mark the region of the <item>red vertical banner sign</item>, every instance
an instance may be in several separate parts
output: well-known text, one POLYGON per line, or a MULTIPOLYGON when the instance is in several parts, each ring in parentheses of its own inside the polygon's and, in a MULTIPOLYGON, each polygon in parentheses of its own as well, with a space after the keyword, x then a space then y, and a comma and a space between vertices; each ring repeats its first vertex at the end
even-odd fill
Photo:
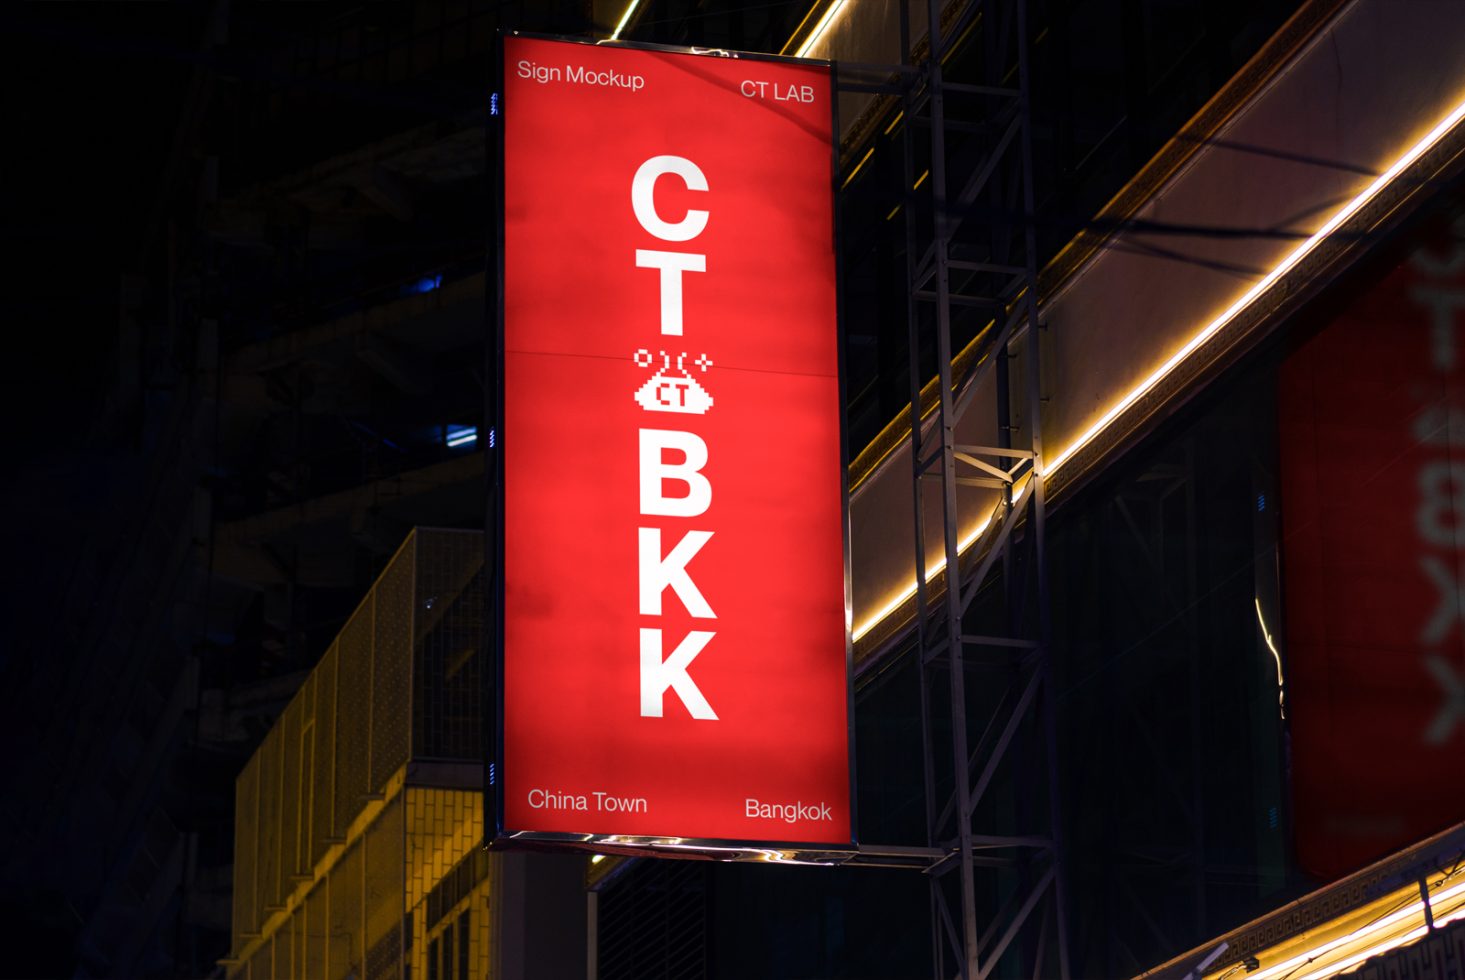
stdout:
POLYGON ((1451 229, 1437 231, 1286 360, 1279 375, 1279 425, 1282 489, 1283 562, 1296 841, 1299 863, 1321 877, 1332 879, 1447 827, 1465 815, 1465 451, 1465 219, 1458 218, 1451 229))
POLYGON ((511 37, 504 39, 503 370, 503 599, 499 793, 501 833, 839 845, 852 843, 846 535, 831 177, 831 87, 828 66, 511 37))

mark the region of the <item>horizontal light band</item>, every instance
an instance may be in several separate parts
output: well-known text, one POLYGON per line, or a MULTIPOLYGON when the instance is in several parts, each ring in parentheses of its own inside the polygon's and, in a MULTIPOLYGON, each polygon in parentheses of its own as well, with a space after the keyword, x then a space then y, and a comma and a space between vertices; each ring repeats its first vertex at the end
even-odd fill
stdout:
MULTIPOLYGON (((1300 244, 1218 316, 1199 330, 1175 353, 1143 380, 1114 402, 1088 429, 1047 463, 1044 469, 1045 478, 1057 472, 1083 448, 1104 431, 1124 412, 1150 391, 1219 331, 1234 319, 1320 244, 1393 182, 1399 175, 1433 147, 1465 117, 1465 100, 1458 104, 1366 187, 1336 211, 1319 229, 1300 244)), ((916 593, 914 578, 899 594, 854 628, 853 639, 859 640, 916 593)), ((977 529, 962 539, 958 551, 963 551, 981 536, 991 521, 990 515, 977 529)), ((945 560, 928 569, 926 577, 928 583, 945 568, 945 560)))

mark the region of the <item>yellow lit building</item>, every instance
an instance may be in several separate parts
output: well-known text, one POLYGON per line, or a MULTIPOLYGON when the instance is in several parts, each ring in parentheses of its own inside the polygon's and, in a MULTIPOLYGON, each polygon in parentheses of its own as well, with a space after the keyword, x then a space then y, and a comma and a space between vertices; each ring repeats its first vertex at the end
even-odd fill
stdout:
POLYGON ((483 850, 481 718, 483 543, 476 532, 417 530, 408 537, 240 775, 237 781, 233 951, 227 965, 229 978, 354 977, 484 978, 493 975, 495 910, 490 900, 490 878, 501 866, 483 850))

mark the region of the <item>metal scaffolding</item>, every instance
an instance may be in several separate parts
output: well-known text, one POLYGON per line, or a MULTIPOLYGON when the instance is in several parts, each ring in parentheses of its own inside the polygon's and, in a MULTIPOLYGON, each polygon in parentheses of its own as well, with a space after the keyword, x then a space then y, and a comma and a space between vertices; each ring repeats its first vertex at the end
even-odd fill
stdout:
POLYGON ((920 662, 923 758, 929 854, 933 962, 936 977, 987 978, 1003 964, 1003 975, 1069 976, 1069 960, 1059 815, 1041 435, 1037 423, 1042 408, 1029 64, 1026 0, 975 0, 943 14, 941 0, 925 0, 925 50, 913 48, 908 0, 901 3, 901 65, 840 65, 841 90, 898 95, 902 121, 912 471, 917 592, 915 628, 920 662), (975 82, 946 80, 947 59, 971 35, 981 76, 975 82), (979 336, 981 357, 953 366, 953 326, 979 336), (995 392, 996 420, 976 421, 979 390, 995 392), (996 433, 990 444, 973 444, 972 431, 996 433), (971 724, 979 719, 984 731, 973 741, 971 724))

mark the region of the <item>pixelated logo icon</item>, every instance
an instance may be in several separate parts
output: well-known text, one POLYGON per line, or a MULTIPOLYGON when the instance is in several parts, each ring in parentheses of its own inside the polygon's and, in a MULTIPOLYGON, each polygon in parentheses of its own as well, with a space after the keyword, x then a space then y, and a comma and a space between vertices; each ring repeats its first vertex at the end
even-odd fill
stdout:
MULTIPOLYGON (((644 410, 688 414, 704 414, 715 404, 712 396, 685 368, 686 352, 679 353, 674 373, 671 367, 669 356, 663 350, 660 354, 662 365, 635 392, 634 399, 644 410)), ((639 367, 649 367, 654 361, 649 351, 641 349, 632 357, 639 367)), ((693 362, 705 373, 713 363, 704 353, 693 362)))

